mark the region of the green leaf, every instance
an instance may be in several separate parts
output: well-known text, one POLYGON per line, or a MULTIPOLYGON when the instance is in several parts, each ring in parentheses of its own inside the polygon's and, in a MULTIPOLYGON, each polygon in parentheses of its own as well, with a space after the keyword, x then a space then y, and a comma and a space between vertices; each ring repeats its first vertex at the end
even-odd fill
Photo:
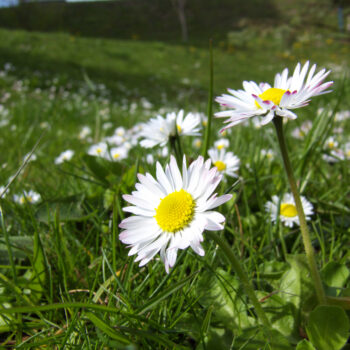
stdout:
POLYGON ((204 340, 205 344, 205 348, 203 344, 204 343, 200 343, 196 350, 200 350, 204 349, 209 350, 226 349, 230 349, 233 341, 233 334, 231 330, 225 328, 211 327, 208 332, 204 340))
POLYGON ((86 165, 90 171, 96 178, 97 179, 105 183, 107 183, 106 179, 110 172, 108 169, 108 161, 104 159, 103 158, 85 154, 82 158, 86 165))
POLYGON ((260 279, 263 279, 267 281, 273 288, 278 289, 279 287, 280 282, 281 278, 285 272, 290 267, 285 262, 273 261, 266 261, 259 266, 259 271, 260 271, 259 275, 260 279))
POLYGON ((301 341, 297 344, 296 350, 316 350, 312 344, 305 339, 301 341))
POLYGON ((45 286, 46 274, 45 259, 40 239, 38 232, 35 232, 34 237, 34 249, 32 263, 32 269, 27 271, 24 276, 29 282, 26 287, 31 290, 32 297, 35 297, 35 301, 39 301, 45 286))
POLYGON ((201 274, 200 277, 196 292, 199 296, 199 301, 201 305, 207 308, 214 306, 213 313, 215 321, 225 325, 227 327, 238 329, 241 328, 248 327, 254 324, 254 319, 247 314, 248 305, 245 301, 245 296, 236 277, 219 268, 214 273, 207 271, 201 274))
POLYGON ((116 340, 123 344, 129 344, 130 342, 128 338, 111 327, 105 322, 91 312, 85 312, 85 316, 100 330, 111 338, 116 340))
POLYGON ((346 343, 349 336, 349 329, 350 327, 349 320, 345 312, 342 308, 335 306, 329 306, 323 305, 318 307, 313 311, 311 312, 306 330, 309 338, 313 345, 319 350, 340 350, 346 343))
POLYGON ((38 220, 47 224, 55 220, 56 212, 58 212, 60 221, 66 222, 69 221, 80 221, 85 220, 89 217, 94 215, 94 211, 87 215, 84 212, 82 208, 80 199, 76 196, 72 196, 57 201, 47 202, 43 205, 39 207, 38 211, 36 212, 36 216, 38 220))
POLYGON ((344 265, 337 262, 331 261, 321 270, 322 280, 330 287, 341 288, 345 286, 346 282, 348 279, 350 274, 348 268, 344 265))
POLYGON ((232 349, 253 350, 262 349, 285 350, 293 350, 294 348, 290 344, 286 337, 284 336, 276 330, 270 329, 271 342, 267 341, 265 332, 259 327, 260 328, 256 327, 244 330, 243 334, 236 338, 233 345, 232 349))
POLYGON ((108 185, 109 179, 114 180, 116 175, 120 176, 123 172, 123 165, 119 162, 113 162, 103 158, 89 155, 85 154, 82 158, 86 165, 90 171, 95 177, 95 178, 99 180, 108 185))
MULTIPOLYGON (((32 237, 24 236, 12 236, 14 237, 9 237, 10 244, 12 248, 12 253, 14 258, 20 259, 24 259, 26 258, 33 253, 33 239, 32 237)), ((5 242, 4 244, 2 240, 0 240, 0 264, 8 265, 9 263, 9 257, 7 248, 5 242)))
POLYGON ((300 310, 304 307, 307 308, 312 309, 315 301, 314 294, 315 293, 313 284, 311 281, 310 274, 305 255, 291 255, 287 257, 288 264, 292 265, 290 269, 286 271, 281 280, 279 290, 284 293, 284 297, 283 297, 286 302, 290 302, 295 305, 296 310, 300 310))
POLYGON ((293 335, 293 333, 297 333, 297 329, 296 324, 294 317, 294 304, 285 301, 284 294, 279 295, 275 294, 264 298, 263 306, 266 314, 273 328, 277 330, 286 337, 289 337, 293 335))

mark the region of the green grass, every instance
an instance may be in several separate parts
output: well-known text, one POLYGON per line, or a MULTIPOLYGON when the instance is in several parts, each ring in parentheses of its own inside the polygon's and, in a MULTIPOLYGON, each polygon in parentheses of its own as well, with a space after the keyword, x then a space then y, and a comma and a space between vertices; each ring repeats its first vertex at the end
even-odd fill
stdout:
MULTIPOLYGON (((99 349, 104 348, 137 349, 256 349, 265 346, 266 338, 237 277, 214 242, 206 238, 203 244, 206 254, 202 258, 189 249, 180 252, 175 266, 167 276, 160 258, 155 258, 141 269, 128 254, 129 249, 118 240, 119 224, 126 214, 121 210, 126 204, 120 195, 134 191, 137 172, 155 172, 155 167, 144 160, 145 151, 138 146, 133 147, 127 160, 115 163, 86 156, 88 148, 121 125, 130 128, 136 123, 168 110, 205 111, 209 84, 209 53, 206 48, 154 42, 78 38, 63 34, 0 30, 0 68, 7 62, 14 64, 14 69, 0 75, 0 100, 9 115, 2 111, 0 120, 9 120, 0 128, 1 164, 0 185, 6 185, 42 134, 42 139, 35 152, 37 159, 30 162, 10 187, 8 195, 1 199, 2 219, 0 242, 0 308, 12 308, 10 313, 0 313, 0 346, 27 348, 99 349), (39 204, 16 204, 12 196, 31 188, 43 197, 39 204), (72 160, 59 166, 54 164, 54 158, 69 147, 77 152, 72 160), (78 135, 83 125, 92 127, 91 140, 79 140, 78 135), (154 104, 147 110, 144 99, 154 104), (109 130, 102 126, 111 123, 109 130)), ((272 224, 263 206, 274 195, 283 195, 288 189, 272 124, 257 130, 251 125, 234 127, 229 135, 230 149, 241 159, 240 180, 232 189, 235 179, 228 179, 219 186, 218 193, 230 190, 234 199, 218 209, 227 217, 223 234, 244 266, 273 325, 272 335, 278 349, 293 349, 305 336, 310 312, 315 306, 313 289, 309 282, 299 230, 272 224), (275 157, 269 160, 261 156, 261 149, 274 149, 275 157)), ((349 262, 350 204, 348 160, 329 164, 321 158, 328 152, 323 144, 329 135, 335 135, 340 145, 349 142, 350 120, 334 121, 335 112, 349 109, 349 81, 341 79, 342 74, 336 73, 330 78, 335 80, 334 93, 313 99, 309 107, 298 110, 298 119, 285 125, 291 158, 302 192, 314 205, 315 213, 309 225, 316 254, 328 295, 349 296, 349 262), (305 120, 312 120, 313 126, 306 138, 297 141, 290 133, 305 120), (340 127, 344 129, 339 135, 333 131, 340 127), (325 113, 317 112, 318 107, 325 107, 325 113)), ((255 34, 247 46, 214 43, 214 96, 225 92, 226 87, 240 88, 242 80, 272 80, 275 73, 286 66, 294 67, 297 61, 309 59, 320 67, 334 65, 343 69, 349 48, 336 36, 324 31, 320 40, 312 39, 314 32, 310 29, 310 41, 296 39, 288 46, 280 42, 273 31, 262 38, 255 34), (329 34, 334 41, 323 41, 329 34)), ((199 154, 189 138, 182 141, 188 159, 195 159, 199 154)), ((214 119, 212 139, 216 139, 222 122, 214 119)))

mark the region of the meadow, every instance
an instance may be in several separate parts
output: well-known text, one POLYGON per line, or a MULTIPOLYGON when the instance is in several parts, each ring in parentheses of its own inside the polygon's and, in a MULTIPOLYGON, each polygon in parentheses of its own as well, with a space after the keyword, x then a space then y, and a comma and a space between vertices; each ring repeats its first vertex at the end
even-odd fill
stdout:
POLYGON ((0 249, 0 343, 3 348, 106 349, 321 349, 348 349, 350 291, 349 272, 350 197, 349 193, 350 115, 348 67, 349 47, 345 35, 310 29, 297 34, 289 44, 285 40, 285 27, 258 35, 259 28, 244 32, 245 41, 235 34, 213 42, 213 89, 210 83, 210 50, 205 44, 156 41, 77 37, 72 34, 31 32, 0 29, 0 188, 1 223, 0 249), (226 174, 214 192, 233 197, 215 209, 225 217, 225 226, 215 234, 222 238, 241 264, 267 319, 268 326, 263 321, 238 272, 227 259, 225 251, 209 232, 204 230, 203 255, 192 249, 180 249, 174 264, 167 273, 159 253, 142 267, 129 253, 130 248, 120 240, 121 222, 131 215, 122 209, 128 206, 124 196, 133 192, 141 174, 149 173, 156 177, 156 161, 164 168, 174 154, 180 163, 184 154, 188 165, 195 162, 200 154, 209 159, 206 147, 230 151, 240 160, 232 174, 226 174), (294 110, 299 118, 286 121, 283 125, 292 166, 300 192, 310 203, 313 209, 307 222, 327 301, 319 306, 305 253, 299 226, 287 227, 282 217, 274 220, 266 205, 276 195, 278 207, 290 191, 272 122, 264 126, 255 117, 220 134, 222 120, 211 116, 222 109, 213 98, 225 93, 227 88, 241 89, 244 80, 273 82, 275 74, 289 66, 291 73, 298 62, 307 62, 333 71, 327 79, 335 81, 331 93, 314 97, 309 106, 294 110), (181 110, 196 116, 199 135, 189 136, 180 127, 166 145, 142 148, 142 131, 151 118, 181 110))

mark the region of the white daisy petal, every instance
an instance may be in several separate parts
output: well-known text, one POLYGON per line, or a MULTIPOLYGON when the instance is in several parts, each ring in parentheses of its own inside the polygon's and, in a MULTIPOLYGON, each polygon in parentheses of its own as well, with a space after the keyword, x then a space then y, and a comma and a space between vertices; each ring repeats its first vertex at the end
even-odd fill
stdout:
MULTIPOLYGON (((293 195, 289 193, 287 193, 280 198, 276 196, 273 196, 271 201, 267 202, 265 205, 265 210, 270 214, 271 222, 276 222, 279 216, 280 221, 286 226, 291 228, 295 225, 300 225, 298 216, 294 200, 293 195)), ((301 200, 306 220, 309 220, 311 215, 313 215, 313 208, 312 204, 308 201, 302 195, 301 200)))
MULTIPOLYGON (((185 157, 182 166, 182 176, 174 157, 166 167, 164 171, 160 164, 156 165, 157 181, 149 174, 138 176, 140 183, 136 184, 136 190, 130 195, 124 195, 123 198, 132 205, 122 209, 135 215, 121 221, 119 226, 122 230, 119 237, 122 242, 129 245, 129 255, 137 255, 135 261, 140 262, 140 266, 145 265, 159 252, 167 273, 176 261, 178 249, 185 249, 190 246, 198 254, 202 256, 206 253, 201 245, 204 229, 217 230, 222 229, 225 218, 222 214, 211 210, 222 204, 231 198, 231 194, 218 197, 213 193, 223 176, 217 174, 217 167, 210 168, 211 160, 204 161, 203 157, 199 157, 187 168, 185 157)), ((186 120, 180 113, 180 122, 186 120)), ((252 84, 250 88, 257 88, 252 84)))
POLYGON ((225 130, 241 123, 247 119, 256 116, 263 116, 260 125, 264 125, 273 120, 276 114, 290 119, 294 119, 298 116, 289 110, 306 106, 309 102, 311 97, 330 92, 328 89, 332 84, 332 82, 323 83, 330 72, 323 69, 314 75, 316 68, 316 64, 309 69, 309 61, 302 66, 298 63, 291 77, 288 77, 288 69, 284 69, 281 73, 276 74, 273 87, 265 83, 255 84, 257 83, 244 81, 243 86, 244 90, 236 90, 228 89, 229 94, 225 94, 214 99, 227 110, 216 113, 215 117, 227 117, 226 125, 221 131, 225 130))

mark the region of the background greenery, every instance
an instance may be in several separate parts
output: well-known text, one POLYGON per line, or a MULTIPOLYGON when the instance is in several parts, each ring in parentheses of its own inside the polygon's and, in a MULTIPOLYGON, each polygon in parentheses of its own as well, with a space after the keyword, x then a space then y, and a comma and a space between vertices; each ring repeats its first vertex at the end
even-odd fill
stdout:
MULTIPOLYGON (((160 260, 155 259, 141 269, 118 240, 118 222, 123 218, 121 194, 134 190, 136 171, 154 173, 154 166, 147 164, 141 156, 146 153, 136 145, 127 161, 114 163, 86 155, 88 147, 112 132, 118 126, 132 127, 136 123, 169 110, 206 111, 209 80, 209 62, 208 39, 214 37, 214 96, 225 92, 226 87, 240 88, 243 80, 270 81, 279 70, 307 60, 332 70, 331 80, 335 80, 334 93, 313 99, 310 107, 298 110, 298 120, 285 124, 292 160, 302 192, 314 205, 316 213, 310 226, 318 260, 329 295, 349 295, 349 244, 350 210, 348 161, 329 164, 321 158, 328 153, 324 145, 328 136, 335 136, 341 145, 349 141, 349 120, 337 121, 334 117, 338 111, 350 110, 348 70, 349 36, 337 30, 336 9, 328 2, 296 1, 246 2, 188 1, 190 42, 182 44, 175 15, 170 5, 160 1, 146 7, 146 2, 125 2, 96 5, 36 4, 0 11, 0 24, 11 29, 0 29, 0 98, 1 108, 0 146, 0 184, 5 186, 43 133, 36 156, 11 186, 8 195, 1 199, 2 219, 0 242, 0 308, 18 308, 0 316, 1 346, 24 348, 79 348, 170 349, 174 348, 203 349, 256 349, 264 346, 266 340, 238 280, 213 242, 205 240, 206 255, 202 259, 189 249, 181 253, 173 270, 167 276, 160 260), (39 204, 22 206, 13 202, 12 195, 32 188, 41 194, 42 200, 39 204), (290 133, 307 119, 313 121, 313 127, 305 139, 296 141, 290 133), (59 166, 54 165, 54 158, 69 147, 77 152, 72 161, 59 166), (79 139, 78 135, 84 124, 92 128, 91 140, 79 139)), ((270 223, 263 206, 274 194, 281 195, 288 190, 271 124, 259 130, 250 125, 234 127, 230 136, 231 150, 241 158, 240 181, 233 187, 234 200, 221 208, 227 219, 224 235, 242 261, 262 300, 271 322, 277 349, 313 349, 308 337, 318 349, 339 349, 345 346, 348 333, 347 317, 342 314, 340 325, 335 322, 327 329, 339 331, 338 344, 320 343, 313 339, 320 326, 313 321, 330 311, 319 309, 309 318, 313 306, 313 290, 305 278, 307 271, 298 228, 290 230, 270 223), (272 161, 262 157, 260 151, 271 148, 277 154, 272 161)), ((184 140, 184 148, 190 159, 199 156, 189 140, 184 140)), ((222 122, 215 119, 212 138, 217 139, 222 122)), ((230 178, 218 191, 223 192, 234 184, 230 178)), ((327 339, 333 339, 321 328, 327 339)))

